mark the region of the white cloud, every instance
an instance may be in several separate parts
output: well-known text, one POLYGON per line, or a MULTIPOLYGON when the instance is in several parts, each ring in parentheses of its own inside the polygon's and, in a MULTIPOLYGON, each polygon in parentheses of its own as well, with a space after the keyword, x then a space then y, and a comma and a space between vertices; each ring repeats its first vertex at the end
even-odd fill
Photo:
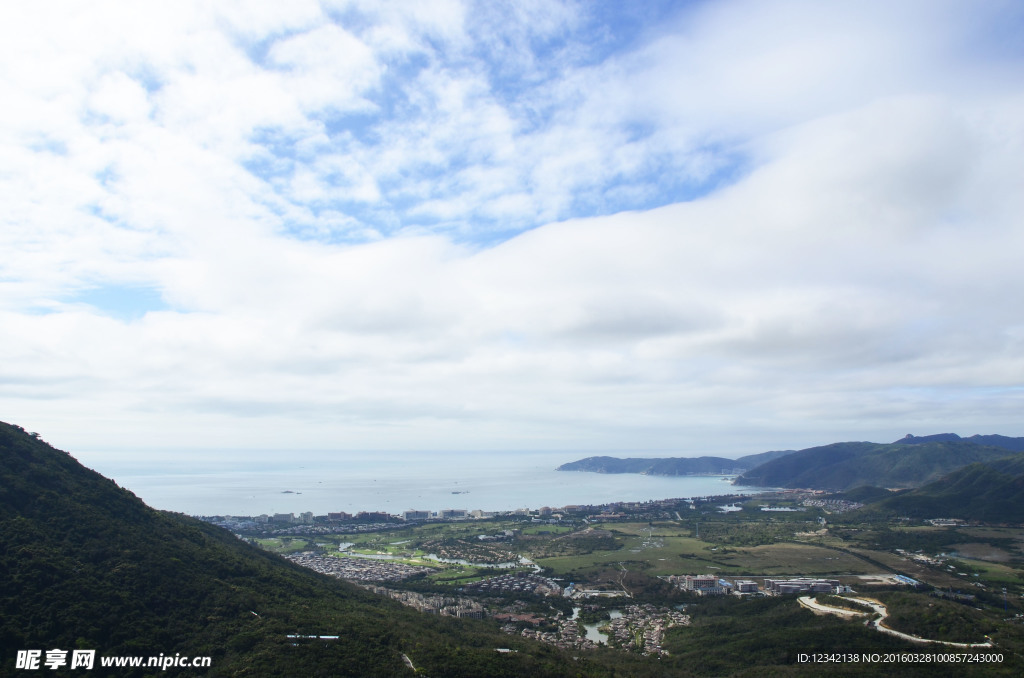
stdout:
POLYGON ((327 25, 277 42, 271 47, 268 55, 270 62, 288 72, 284 86, 304 109, 316 111, 325 108, 340 111, 374 107, 362 97, 363 92, 377 85, 381 70, 371 49, 352 34, 335 25, 327 25))
POLYGON ((518 4, 507 12, 447 1, 428 6, 363 3, 280 5, 105 5, 47 23, 28 6, 4 8, 0 46, 0 198, 2 202, 0 277, 0 412, 65 446, 227 445, 374 448, 644 448, 704 452, 717 438, 739 452, 937 426, 1016 434, 1024 323, 1011 292, 1024 286, 1020 269, 1024 129, 1018 54, 972 52, 981 34, 1006 17, 957 3, 912 7, 733 2, 702 5, 640 32, 626 50, 592 46, 587 4, 518 4), (76 293, 99 285, 153 287, 169 307, 126 322, 87 304, 76 293), (39 40, 24 35, 46 24, 39 40))

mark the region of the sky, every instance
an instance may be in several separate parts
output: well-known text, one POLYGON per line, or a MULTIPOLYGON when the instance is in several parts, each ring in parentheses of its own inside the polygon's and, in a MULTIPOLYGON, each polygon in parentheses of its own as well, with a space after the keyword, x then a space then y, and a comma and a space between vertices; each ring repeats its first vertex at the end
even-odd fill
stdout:
POLYGON ((69 451, 280 450, 531 450, 729 456, 853 440, 891 441, 908 433, 1024 433, 1024 5, 1010 0, 615 2, 365 1, 175 2, 3 3, 0 9, 0 416, 69 451))

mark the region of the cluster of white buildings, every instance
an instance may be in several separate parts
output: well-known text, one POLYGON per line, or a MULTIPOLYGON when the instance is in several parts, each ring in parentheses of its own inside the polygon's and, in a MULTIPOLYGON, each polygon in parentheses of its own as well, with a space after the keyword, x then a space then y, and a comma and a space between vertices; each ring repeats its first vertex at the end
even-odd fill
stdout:
POLYGON ((690 616, 674 611, 659 610, 649 604, 628 606, 620 617, 610 621, 609 628, 611 635, 620 647, 635 649, 646 655, 668 655, 662 646, 665 630, 673 626, 690 626, 690 616))
POLYGON ((461 509, 443 509, 439 511, 421 510, 410 509, 402 512, 399 517, 407 521, 420 521, 436 519, 479 519, 490 518, 505 515, 512 515, 527 516, 531 514, 530 510, 525 508, 508 511, 485 511, 478 509, 471 510, 461 509))
POLYGON ((467 584, 463 589, 468 592, 481 593, 531 593, 537 595, 563 595, 563 588, 552 579, 534 574, 514 573, 484 579, 480 581, 467 584))
POLYGON ((836 593, 841 587, 839 580, 833 579, 802 578, 778 579, 764 579, 764 592, 779 595, 805 593, 836 593))
MULTIPOLYGON (((585 636, 580 634, 579 627, 576 621, 562 618, 557 621, 558 631, 542 631, 538 629, 524 628, 519 632, 522 637, 528 638, 554 646, 564 650, 575 649, 596 649, 597 643, 590 640, 585 636)), ((517 627, 513 624, 503 625, 502 630, 508 633, 515 633, 517 627)))
POLYGON ((700 595, 722 595, 731 592, 733 588, 733 584, 712 574, 703 574, 699 575, 672 575, 668 579, 682 589, 700 595))
POLYGON ((862 503, 839 499, 807 499, 802 502, 802 506, 822 508, 828 511, 839 513, 859 509, 864 506, 862 503))
POLYGON ((375 593, 389 597, 398 601, 407 606, 412 607, 424 613, 463 618, 475 618, 480 619, 485 616, 485 608, 474 600, 462 597, 435 595, 427 595, 410 591, 401 591, 373 585, 364 585, 365 588, 375 593))
MULTIPOLYGON (((762 590, 755 581, 746 579, 735 580, 731 582, 711 574, 701 575, 671 575, 667 579, 684 590, 702 595, 745 594, 756 594, 762 590)), ((770 595, 779 595, 803 593, 834 593, 844 589, 839 580, 799 577, 784 579, 764 579, 763 592, 770 595)))
POLYGON ((326 556, 313 552, 302 552, 284 556, 290 561, 318 572, 349 581, 396 581, 420 574, 432 572, 431 568, 387 561, 326 556))
POLYGON ((312 512, 303 512, 297 516, 293 513, 276 513, 272 515, 263 514, 255 517, 254 520, 257 524, 266 524, 272 522, 276 523, 299 524, 313 524, 314 520, 314 516, 312 512))

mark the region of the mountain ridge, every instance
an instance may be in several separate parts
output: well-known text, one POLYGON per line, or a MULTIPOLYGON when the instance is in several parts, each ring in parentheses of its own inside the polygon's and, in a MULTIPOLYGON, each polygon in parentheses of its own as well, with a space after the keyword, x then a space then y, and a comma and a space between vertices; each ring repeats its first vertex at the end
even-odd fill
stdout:
POLYGON ((593 456, 557 466, 557 471, 579 471, 614 474, 627 473, 636 473, 649 475, 672 476, 721 473, 724 469, 728 472, 738 468, 750 469, 766 462, 793 453, 793 449, 784 451, 771 451, 733 459, 711 456, 691 457, 643 458, 622 458, 606 456, 593 456))
POLYGON ((940 433, 922 436, 908 435, 891 443, 877 443, 865 441, 840 442, 798 450, 772 451, 733 459, 709 456, 695 457, 643 458, 601 456, 588 457, 561 465, 556 470, 617 474, 626 473, 667 476, 728 473, 738 469, 744 469, 733 483, 744 486, 816 489, 832 491, 845 491, 861 486, 912 488, 921 487, 969 464, 994 460, 1013 452, 1024 452, 1024 437, 1012 437, 995 434, 962 437, 955 433, 940 433))
POLYGON ((738 477, 735 484, 769 487, 798 488, 843 491, 865 485, 892 488, 916 488, 938 480, 949 473, 973 463, 991 461, 1006 456, 1024 443, 1024 439, 1001 436, 976 436, 961 438, 954 433, 920 437, 908 436, 892 443, 845 442, 810 448, 768 462, 738 477))

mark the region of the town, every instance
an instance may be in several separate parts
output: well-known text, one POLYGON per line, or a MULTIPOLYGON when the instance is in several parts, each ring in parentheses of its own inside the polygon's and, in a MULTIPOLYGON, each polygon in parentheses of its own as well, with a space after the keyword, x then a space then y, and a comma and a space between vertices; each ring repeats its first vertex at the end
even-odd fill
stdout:
MULTIPOLYGON (((694 509, 710 504, 716 504, 748 498, 747 495, 727 494, 692 498, 676 498, 638 502, 618 502, 596 505, 568 505, 560 508, 542 507, 536 509, 524 508, 508 511, 487 511, 476 509, 407 510, 397 514, 375 511, 363 511, 352 514, 345 512, 329 512, 324 515, 315 515, 311 512, 263 514, 255 516, 197 516, 201 519, 235 531, 241 530, 283 534, 311 534, 336 532, 370 532, 383 525, 432 521, 484 520, 499 518, 554 522, 579 519, 598 520, 634 519, 647 516, 652 519, 678 517, 678 511, 694 509)), ((781 491, 770 495, 788 497, 822 494, 814 491, 781 491)))
MULTIPOLYGON (((203 518, 232 530, 242 538, 318 572, 352 582, 428 614, 488 620, 504 632, 534 639, 563 649, 590 650, 601 647, 656 657, 673 652, 673 639, 693 624, 693 614, 713 609, 745 609, 742 601, 765 600, 847 620, 868 612, 845 609, 866 597, 881 609, 895 610, 878 629, 929 640, 928 632, 906 621, 900 606, 952 606, 987 602, 995 609, 995 584, 976 561, 950 556, 945 544, 951 539, 981 539, 979 529, 992 538, 994 528, 981 528, 959 522, 863 520, 857 503, 808 491, 783 491, 753 496, 730 495, 584 506, 545 507, 497 513, 457 509, 406 511, 398 515, 379 512, 249 516, 212 516, 203 518), (714 598, 735 603, 707 607, 714 598)), ((944 631, 933 641, 984 645, 987 626, 980 626, 972 633, 965 626, 954 634, 944 631)), ((1017 608, 1024 589, 1009 587, 1017 608)), ((1020 626, 1007 604, 1004 619, 1020 626)), ((995 542, 1004 545, 1009 537, 1001 533, 995 542)))

